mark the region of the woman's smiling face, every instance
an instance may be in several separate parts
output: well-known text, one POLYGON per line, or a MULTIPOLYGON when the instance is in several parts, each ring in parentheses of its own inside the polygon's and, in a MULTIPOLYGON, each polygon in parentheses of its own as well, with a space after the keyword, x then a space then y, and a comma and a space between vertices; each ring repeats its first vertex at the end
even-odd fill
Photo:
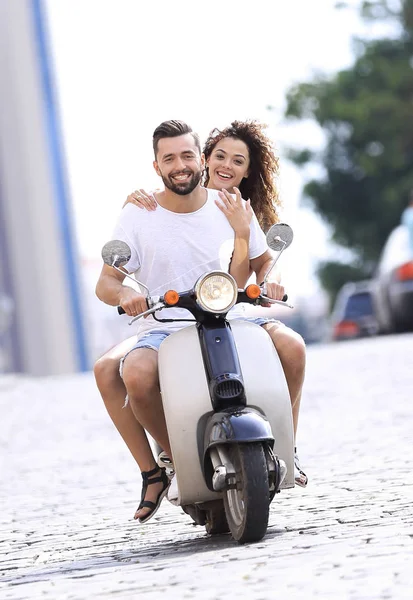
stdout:
POLYGON ((209 170, 209 178, 208 187, 214 189, 222 189, 231 190, 234 186, 239 188, 242 179, 248 176, 250 161, 248 146, 242 140, 235 138, 227 137, 218 141, 207 161, 207 165, 209 170))

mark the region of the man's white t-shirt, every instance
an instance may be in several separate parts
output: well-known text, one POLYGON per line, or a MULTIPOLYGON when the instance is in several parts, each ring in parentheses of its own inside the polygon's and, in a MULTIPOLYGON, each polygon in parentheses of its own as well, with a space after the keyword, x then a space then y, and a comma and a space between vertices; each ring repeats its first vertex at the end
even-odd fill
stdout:
MULTIPOLYGON (((126 242, 131 250, 131 260, 123 267, 130 273, 135 273, 135 277, 149 288, 151 296, 159 296, 172 289, 178 292, 183 292, 193 288, 198 278, 207 272, 214 270, 222 270, 228 272, 234 247, 234 232, 226 217, 216 205, 214 200, 219 199, 218 191, 207 189, 207 202, 198 211, 187 213, 177 213, 168 210, 159 205, 155 211, 142 210, 130 203, 123 208, 114 232, 113 238, 126 242)), ((265 236, 254 214, 250 226, 249 258, 253 259, 262 255, 268 248, 265 236)), ((191 324, 187 322, 159 323, 152 317, 136 321, 138 328, 138 338, 152 330, 174 331, 191 324)), ((170 308, 156 312, 157 318, 174 318, 193 319, 191 313, 184 309, 170 308)), ((228 314, 229 318, 234 318, 243 314, 242 306, 237 305, 228 314)))

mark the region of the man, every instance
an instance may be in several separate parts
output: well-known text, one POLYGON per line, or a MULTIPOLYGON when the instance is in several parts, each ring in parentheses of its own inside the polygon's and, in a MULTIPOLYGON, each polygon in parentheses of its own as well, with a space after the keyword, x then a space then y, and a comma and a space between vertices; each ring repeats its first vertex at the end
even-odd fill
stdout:
MULTIPOLYGON (((215 269, 228 270, 233 248, 233 229, 215 203, 219 197, 217 191, 204 189, 200 184, 204 163, 198 136, 186 124, 179 121, 167 121, 154 131, 153 144, 155 156, 154 167, 166 187, 155 195, 159 209, 155 211, 140 211, 130 204, 123 209, 113 237, 127 242, 132 252, 131 258, 125 268, 129 273, 139 271, 138 279, 150 289, 151 295, 160 295, 169 289, 185 290, 191 288, 199 277, 207 271, 215 269)), ((182 327, 185 323, 160 323, 149 317, 139 322, 137 344, 124 358, 121 365, 123 378, 133 413, 137 420, 162 447, 167 455, 171 453, 159 390, 157 366, 157 351, 161 342, 171 332, 182 327)), ((121 306, 129 316, 134 316, 147 310, 146 297, 121 284, 125 276, 104 264, 96 289, 97 296, 107 304, 121 306)), ((298 335, 280 331, 276 323, 265 325, 279 352, 289 353, 291 357, 289 375, 297 391, 294 400, 300 395, 304 375, 305 355, 304 343, 298 335)), ((257 274, 257 281, 262 281, 273 259, 255 216, 251 222, 249 253, 251 269, 257 274)), ((154 468, 144 473, 144 499, 146 491, 145 485, 153 484, 159 492, 155 502, 146 504, 152 510, 139 520, 143 523, 155 513, 166 491, 165 485, 154 468)), ((268 283, 267 294, 274 299, 282 299, 285 289, 277 283, 268 283)), ((187 312, 169 308, 167 318, 188 317, 187 312)), ((150 465, 147 445, 143 444, 141 451, 150 465)))

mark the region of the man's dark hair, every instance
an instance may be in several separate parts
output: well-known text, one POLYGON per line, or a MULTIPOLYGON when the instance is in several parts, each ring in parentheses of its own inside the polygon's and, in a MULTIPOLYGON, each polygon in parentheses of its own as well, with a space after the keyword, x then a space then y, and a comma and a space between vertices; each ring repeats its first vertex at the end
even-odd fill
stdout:
POLYGON ((153 147, 155 158, 157 158, 158 144, 159 140, 163 138, 169 138, 176 137, 190 133, 192 135, 196 145, 201 154, 201 147, 200 140, 198 134, 193 131, 191 127, 184 122, 179 120, 170 120, 162 123, 156 128, 153 134, 153 147))

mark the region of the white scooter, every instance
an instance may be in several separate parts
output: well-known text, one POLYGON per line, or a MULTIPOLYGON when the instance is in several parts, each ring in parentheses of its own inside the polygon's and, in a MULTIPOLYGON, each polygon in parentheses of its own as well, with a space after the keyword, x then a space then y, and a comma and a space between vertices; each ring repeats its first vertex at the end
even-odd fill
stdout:
MULTIPOLYGON (((148 290, 148 310, 131 320, 130 324, 147 314, 153 314, 162 309, 174 306, 187 309, 194 316, 194 324, 182 328, 165 339, 159 349, 159 378, 163 405, 179 492, 178 505, 209 533, 222 533, 230 531, 234 539, 241 543, 259 541, 267 531, 270 501, 280 489, 294 487, 294 448, 291 404, 286 380, 279 358, 268 333, 260 326, 244 320, 227 320, 226 314, 237 303, 244 302, 256 305, 277 303, 287 306, 286 302, 271 300, 265 296, 265 286, 271 271, 284 249, 290 245, 294 234, 287 224, 276 224, 267 233, 267 242, 278 254, 261 287, 253 284, 240 291, 233 277, 226 272, 216 271, 205 273, 191 290, 181 292, 169 291, 161 297, 151 297, 148 290)), ((119 240, 106 243, 102 251, 103 261, 118 270, 130 260, 130 248, 119 240)))

